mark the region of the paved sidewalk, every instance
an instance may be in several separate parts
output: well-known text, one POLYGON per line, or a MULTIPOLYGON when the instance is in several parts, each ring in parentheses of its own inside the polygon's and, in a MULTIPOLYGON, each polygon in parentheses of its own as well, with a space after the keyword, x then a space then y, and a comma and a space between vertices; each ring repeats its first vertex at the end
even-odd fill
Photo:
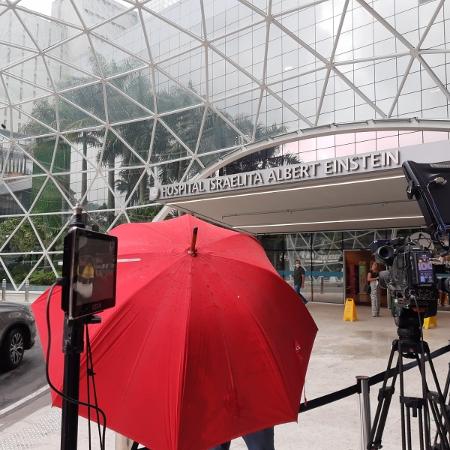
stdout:
MULTIPOLYGON (((305 391, 308 400, 354 384, 356 375, 372 375, 385 369, 392 341, 397 336, 394 322, 387 310, 382 310, 382 318, 371 318, 369 308, 361 306, 358 310, 359 322, 342 322, 343 307, 338 305, 310 304, 308 306, 319 327, 319 331, 308 371, 305 391)), ((360 436, 359 403, 356 395, 335 403, 303 413, 299 417, 299 423, 292 423, 276 427, 276 450, 361 450, 360 436)), ((37 411, 2 432, 0 436, 0 450, 19 450, 23 449, 44 450, 59 449, 60 411, 48 406, 37 411)), ((383 440, 383 450, 396 450, 401 448, 400 427, 400 417, 397 386, 397 391, 392 402, 383 440)), ((450 325, 450 314, 442 311, 438 316, 438 328, 423 331, 432 351, 448 344, 450 325)), ((415 395, 419 393, 420 383, 417 370, 412 370, 405 375, 406 395, 415 395)), ((442 386, 446 376, 450 354, 445 354, 434 361, 442 386)), ((86 421, 80 418, 79 433, 79 449, 88 450, 87 431, 86 421)), ((115 448, 114 433, 108 431, 106 449, 111 450, 115 448)), ((379 385, 371 389, 372 415, 375 408, 379 385)), ((232 443, 232 450, 245 450, 245 445, 240 438, 232 443)), ((99 448, 97 443, 92 449, 99 448)))

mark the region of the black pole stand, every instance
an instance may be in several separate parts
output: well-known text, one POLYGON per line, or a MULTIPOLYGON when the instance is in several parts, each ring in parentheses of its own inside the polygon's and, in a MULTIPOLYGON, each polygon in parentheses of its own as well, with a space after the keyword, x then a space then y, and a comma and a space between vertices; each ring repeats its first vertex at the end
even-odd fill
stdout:
MULTIPOLYGON (((64 355, 64 369, 63 394, 71 399, 78 401, 79 397, 80 363, 80 354, 83 352, 84 342, 83 338, 85 319, 70 320, 66 311, 64 322, 63 349, 64 355)), ((78 421, 78 403, 67 400, 63 398, 62 405, 61 446, 61 450, 77 450, 78 421)), ((70 227, 86 228, 82 216, 82 209, 78 204, 75 208, 75 213, 70 227)), ((68 290, 63 288, 63 296, 69 296, 68 290)), ((68 304, 68 298, 64 298, 63 303, 68 304)))

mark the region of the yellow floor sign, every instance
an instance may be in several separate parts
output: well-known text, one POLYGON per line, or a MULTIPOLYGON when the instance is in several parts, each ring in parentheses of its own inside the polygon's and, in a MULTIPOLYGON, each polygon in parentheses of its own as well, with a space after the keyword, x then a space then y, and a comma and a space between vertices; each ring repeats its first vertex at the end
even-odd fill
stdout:
POLYGON ((343 320, 346 321, 357 321, 357 314, 356 307, 354 299, 350 298, 347 298, 345 302, 344 313, 343 320))
POLYGON ((423 327, 424 329, 428 329, 437 327, 437 318, 436 316, 432 316, 424 319, 424 323, 423 327))

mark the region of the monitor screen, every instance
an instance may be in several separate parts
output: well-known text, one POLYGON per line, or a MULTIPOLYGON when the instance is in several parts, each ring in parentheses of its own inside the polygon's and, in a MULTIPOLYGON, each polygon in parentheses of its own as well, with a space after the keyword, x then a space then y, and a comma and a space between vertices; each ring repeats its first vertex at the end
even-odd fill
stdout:
POLYGON ((416 255, 417 257, 417 264, 419 284, 431 284, 434 280, 432 260, 430 255, 426 253, 421 253, 416 255))
POLYGON ((69 319, 75 319, 79 317, 90 315, 94 313, 115 306, 115 300, 117 256, 117 237, 111 236, 80 228, 72 228, 66 237, 65 248, 64 266, 68 265, 67 269, 62 271, 69 276, 68 304, 65 309, 63 300, 63 307, 69 314, 69 319), (68 257, 65 256, 68 251, 68 257))

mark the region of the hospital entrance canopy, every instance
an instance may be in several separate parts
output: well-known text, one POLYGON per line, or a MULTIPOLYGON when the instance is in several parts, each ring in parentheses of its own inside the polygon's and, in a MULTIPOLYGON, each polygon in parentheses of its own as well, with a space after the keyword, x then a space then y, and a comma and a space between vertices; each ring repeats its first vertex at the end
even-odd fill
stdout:
POLYGON ((168 206, 234 229, 256 234, 286 233, 343 230, 420 227, 425 223, 416 201, 406 199, 406 180, 403 174, 402 163, 407 160, 426 163, 439 162, 450 159, 450 141, 444 141, 389 150, 366 153, 313 162, 308 162, 237 174, 194 179, 188 182, 160 186, 151 192, 154 199, 168 206))

